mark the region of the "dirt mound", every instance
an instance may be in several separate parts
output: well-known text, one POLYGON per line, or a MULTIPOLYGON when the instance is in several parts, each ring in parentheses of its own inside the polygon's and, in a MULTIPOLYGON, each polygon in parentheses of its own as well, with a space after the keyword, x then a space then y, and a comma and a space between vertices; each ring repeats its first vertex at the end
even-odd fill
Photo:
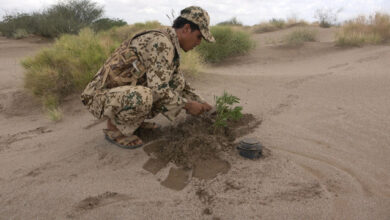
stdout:
POLYGON ((250 133, 261 124, 261 120, 257 119, 252 114, 245 114, 240 120, 228 122, 228 126, 215 131, 213 125, 216 116, 193 117, 189 116, 185 121, 174 127, 169 127, 156 131, 140 130, 136 132, 147 143, 144 148, 145 152, 152 157, 144 164, 144 169, 154 174, 158 172, 170 162, 174 163, 180 169, 171 169, 168 176, 163 185, 169 187, 180 190, 185 186, 191 176, 201 179, 212 179, 219 173, 226 173, 230 168, 230 163, 221 159, 218 154, 223 151, 232 151, 235 147, 234 141, 239 137, 250 133), (177 181, 181 181, 180 185, 177 181))

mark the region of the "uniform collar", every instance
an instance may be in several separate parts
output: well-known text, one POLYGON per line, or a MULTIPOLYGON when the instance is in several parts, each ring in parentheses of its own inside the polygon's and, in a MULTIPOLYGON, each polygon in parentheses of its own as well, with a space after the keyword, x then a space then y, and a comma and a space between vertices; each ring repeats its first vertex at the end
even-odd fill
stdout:
POLYGON ((180 46, 179 42, 178 37, 174 28, 170 27, 166 27, 166 31, 171 41, 175 47, 177 53, 180 59, 180 46))

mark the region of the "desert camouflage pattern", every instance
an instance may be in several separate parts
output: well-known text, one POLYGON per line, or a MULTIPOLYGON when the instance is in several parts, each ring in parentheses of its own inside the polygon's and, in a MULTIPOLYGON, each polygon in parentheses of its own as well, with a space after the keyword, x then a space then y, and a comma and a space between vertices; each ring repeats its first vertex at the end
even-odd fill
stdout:
POLYGON ((215 42, 215 40, 211 33, 209 29, 210 19, 210 18, 207 12, 203 9, 197 6, 191 6, 186 8, 181 11, 180 17, 184 18, 198 25, 201 33, 204 38, 207 42, 215 42))
POLYGON ((153 30, 141 33, 136 35, 131 39, 124 41, 107 60, 102 67, 96 74, 94 78, 86 87, 81 96, 82 101, 87 107, 90 112, 97 118, 108 117, 118 128, 122 133, 126 135, 130 134, 138 128, 145 118, 152 118, 159 113, 165 115, 168 119, 173 120, 189 100, 204 102, 202 98, 194 92, 190 85, 186 82, 184 77, 179 68, 180 66, 179 42, 174 28, 167 27, 159 30, 153 30))

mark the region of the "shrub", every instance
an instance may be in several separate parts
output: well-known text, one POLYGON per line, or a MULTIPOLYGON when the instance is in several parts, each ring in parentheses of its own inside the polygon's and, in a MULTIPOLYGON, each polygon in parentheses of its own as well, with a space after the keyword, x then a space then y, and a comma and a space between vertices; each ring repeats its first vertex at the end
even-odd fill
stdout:
POLYGON ((110 29, 114 27, 119 27, 127 25, 128 24, 124 21, 120 19, 113 19, 107 18, 104 18, 94 21, 92 25, 91 26, 92 29, 96 32, 102 31, 110 29))
POLYGON ((259 24, 253 26, 253 32, 256 33, 262 33, 276 31, 282 29, 291 27, 296 26, 306 26, 307 24, 306 22, 302 20, 298 21, 297 18, 293 17, 291 18, 290 18, 286 21, 282 19, 278 19, 274 18, 272 19, 267 22, 263 22, 259 24))
POLYGON ((144 23, 136 23, 132 25, 128 25, 119 27, 115 27, 105 32, 99 33, 99 37, 107 39, 108 38, 112 40, 113 41, 121 42, 131 37, 136 33, 146 30, 153 29, 161 28, 163 26, 157 21, 148 21, 144 23))
POLYGON ((230 27, 224 26, 213 26, 210 30, 216 40, 216 43, 210 44, 212 43, 202 42, 196 49, 204 58, 206 62, 217 63, 228 57, 236 55, 244 54, 250 51, 255 45, 254 41, 250 38, 250 34, 244 31, 234 30, 230 27))
POLYGON ((263 22, 259 24, 258 24, 253 27, 253 32, 255 33, 259 33, 272 32, 280 29, 268 22, 263 22))
POLYGON ((13 37, 15 34, 17 30, 26 30, 24 31, 28 33, 32 33, 34 32, 33 27, 34 27, 36 22, 33 16, 23 13, 15 13, 17 14, 10 15, 10 14, 6 15, 3 17, 3 21, 0 22, 0 31, 4 36, 9 37, 13 37))
POLYGON ((61 2, 45 10, 39 18, 38 21, 38 34, 47 37, 57 37, 65 33, 72 34, 76 34, 83 28, 92 24, 93 21, 101 17, 103 13, 103 9, 95 4, 97 3, 93 3, 88 0, 69 0, 64 3, 61 2))
POLYGON ((7 15, 3 17, 3 20, 0 25, 0 30, 6 36, 11 38, 16 29, 23 29, 30 33, 47 37, 54 38, 66 33, 71 34, 76 34, 83 28, 92 24, 92 22, 101 17, 103 13, 103 9, 90 1, 91 0, 69 0, 65 2, 61 2, 46 9, 41 13, 35 12, 31 14, 22 13, 18 13, 14 15, 7 15))
POLYGON ((28 32, 24 29, 16 29, 16 30, 12 35, 13 38, 18 39, 25 38, 29 36, 28 32))
POLYGON ((76 91, 81 91, 91 79, 107 58, 109 54, 108 48, 101 45, 99 40, 91 29, 83 29, 78 36, 72 35, 63 35, 60 39, 56 41, 53 47, 44 49, 35 56, 22 61, 22 64, 26 70, 25 79, 25 87, 30 90, 36 95, 43 98, 46 106, 50 103, 60 103, 63 98, 76 91), (51 102, 47 102, 48 98, 51 102), (54 102, 51 100, 57 100, 54 102))
POLYGON ((346 22, 342 27, 341 31, 337 33, 336 38, 336 44, 339 46, 361 46, 365 44, 378 44, 386 42, 390 39, 390 16, 387 14, 377 13, 373 16, 369 16, 367 19, 365 16, 360 16, 356 18, 346 22))
POLYGON ((218 23, 217 25, 221 25, 236 26, 242 26, 242 22, 238 21, 236 17, 234 17, 229 20, 218 23))
POLYGON ((285 27, 285 21, 282 19, 276 19, 274 18, 270 20, 269 23, 273 26, 274 26, 279 29, 281 29, 285 27))
POLYGON ((285 25, 285 28, 288 28, 298 26, 306 26, 309 24, 306 21, 302 20, 298 20, 297 17, 293 17, 295 16, 288 18, 285 25))
POLYGON ((297 46, 301 45, 305 42, 311 41, 315 41, 316 37, 316 31, 307 29, 298 29, 289 34, 285 36, 283 40, 286 45, 291 46, 297 46))
POLYGON ((333 25, 337 22, 337 14, 341 12, 341 8, 336 11, 332 9, 317 9, 314 17, 318 19, 320 27, 327 28, 328 28, 333 25))

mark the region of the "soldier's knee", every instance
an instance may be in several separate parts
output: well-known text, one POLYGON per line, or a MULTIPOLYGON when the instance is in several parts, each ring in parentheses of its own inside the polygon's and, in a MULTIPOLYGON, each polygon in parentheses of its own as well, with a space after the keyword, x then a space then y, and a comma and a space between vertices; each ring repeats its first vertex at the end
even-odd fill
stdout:
POLYGON ((146 113, 150 111, 152 107, 153 101, 152 93, 150 89, 142 86, 137 86, 129 88, 124 94, 123 93, 122 100, 123 106, 122 111, 130 110, 132 111, 142 113, 140 112, 146 113))

